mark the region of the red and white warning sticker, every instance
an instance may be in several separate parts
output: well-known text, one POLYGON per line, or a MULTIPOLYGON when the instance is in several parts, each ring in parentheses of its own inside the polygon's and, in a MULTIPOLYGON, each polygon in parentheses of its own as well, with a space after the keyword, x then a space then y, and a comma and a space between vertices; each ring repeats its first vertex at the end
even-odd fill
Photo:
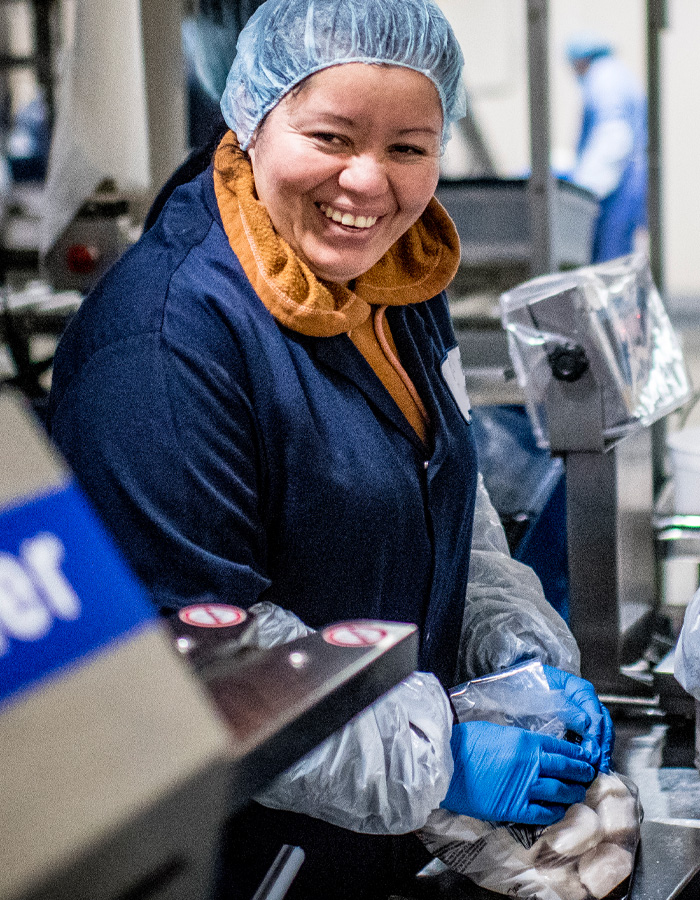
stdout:
POLYGON ((346 647, 363 647, 374 646, 387 637, 388 631, 376 625, 365 623, 356 623, 350 622, 332 626, 324 630, 322 634, 325 641, 331 645, 346 647))
POLYGON ((235 626, 246 620, 248 614, 242 609, 233 605, 219 604, 198 604, 185 607, 179 610, 178 617, 185 624, 206 628, 218 628, 235 626))

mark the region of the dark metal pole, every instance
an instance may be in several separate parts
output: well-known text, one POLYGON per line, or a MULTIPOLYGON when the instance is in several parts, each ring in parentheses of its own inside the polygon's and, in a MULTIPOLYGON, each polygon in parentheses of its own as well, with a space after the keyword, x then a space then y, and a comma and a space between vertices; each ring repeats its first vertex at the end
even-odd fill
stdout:
POLYGON ((150 160, 150 171, 153 195, 166 181, 187 156, 185 68, 183 57, 181 32, 182 16, 180 5, 169 0, 148 0, 140 5, 150 160))
POLYGON ((530 240, 531 248, 531 276, 551 273, 555 268, 553 235, 555 224, 555 183, 550 164, 550 102, 548 46, 548 0, 527 0, 527 31, 528 53, 530 141, 531 171, 529 182, 530 240))
MULTIPOLYGON (((652 276, 661 296, 665 300, 663 236, 662 154, 660 64, 660 32, 668 25, 667 0, 647 0, 647 87, 648 109, 648 176, 649 182, 647 208, 649 235, 649 259, 652 276)), ((651 454, 652 502, 655 507, 667 478, 666 457, 667 422, 664 418, 651 425, 651 454)), ((664 590, 663 575, 663 562, 657 549, 654 560, 656 597, 662 599, 664 590)))
POLYGON ((33 0, 34 30, 34 55, 37 78, 44 91, 44 95, 49 117, 49 127, 53 126, 55 110, 54 81, 54 61, 51 19, 55 4, 50 0, 33 0))
MULTIPOLYGON (((647 0, 647 85, 648 107, 648 169, 649 183, 648 198, 649 258, 653 279, 661 295, 665 299, 663 236, 662 155, 660 65, 660 33, 668 24, 666 0, 647 0)), ((666 423, 663 419, 652 426, 652 472, 654 499, 657 499, 666 479, 665 455, 666 423)))
POLYGON ((663 296, 664 290, 663 244, 662 175, 661 95, 660 84, 660 33, 668 24, 666 0, 647 0, 647 85, 648 107, 648 168, 649 180, 648 203, 649 236, 650 246, 649 251, 651 268, 655 283, 663 296))

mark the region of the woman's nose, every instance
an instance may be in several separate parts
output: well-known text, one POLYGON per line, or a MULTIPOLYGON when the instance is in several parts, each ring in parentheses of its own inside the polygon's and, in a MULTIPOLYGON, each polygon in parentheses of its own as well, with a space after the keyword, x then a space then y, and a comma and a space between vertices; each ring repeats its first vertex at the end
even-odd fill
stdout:
POLYGON ((387 188, 388 180, 384 164, 374 156, 368 155, 358 155, 350 157, 340 174, 339 179, 340 186, 346 190, 362 194, 377 196, 385 192, 387 188))

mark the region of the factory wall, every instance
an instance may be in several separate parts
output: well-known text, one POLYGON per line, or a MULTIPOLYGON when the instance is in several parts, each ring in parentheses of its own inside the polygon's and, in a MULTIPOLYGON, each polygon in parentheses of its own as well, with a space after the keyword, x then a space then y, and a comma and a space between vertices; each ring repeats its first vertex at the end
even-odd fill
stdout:
MULTIPOLYGON (((700 5, 697 0, 667 0, 669 26, 662 36, 661 53, 662 72, 663 172, 663 203, 665 278, 668 305, 691 313, 700 308, 700 181, 697 164, 700 157, 700 5)), ((437 0, 452 22, 465 53, 465 74, 473 111, 500 174, 506 176, 526 173, 529 163, 526 21, 526 0, 437 0)), ((550 88, 553 164, 565 169, 572 159, 580 113, 580 96, 576 82, 564 58, 564 46, 569 35, 580 29, 593 28, 611 39, 622 57, 645 83, 646 79, 646 0, 550 0, 550 88)), ((29 18, 23 4, 10 5, 13 20, 7 22, 13 45, 28 39, 29 18)), ((29 88, 19 81, 14 90, 14 101, 27 101, 29 88)), ((62 0, 61 10, 71 13, 76 0, 62 0)))
MULTIPOLYGON (((700 214, 700 179, 697 172, 700 153, 700 4, 695 0, 668 0, 669 25, 661 41, 663 141, 663 200, 665 276, 669 308, 700 313, 700 214)), ((528 171, 529 147, 526 28, 526 0, 437 0, 454 26, 464 51, 466 80, 474 113, 501 175, 517 175, 528 171)), ((553 165, 563 168, 571 161, 580 117, 580 98, 577 83, 565 60, 563 51, 568 37, 579 29, 593 29, 609 38, 632 69, 646 83, 646 0, 550 0, 550 91, 553 165)))

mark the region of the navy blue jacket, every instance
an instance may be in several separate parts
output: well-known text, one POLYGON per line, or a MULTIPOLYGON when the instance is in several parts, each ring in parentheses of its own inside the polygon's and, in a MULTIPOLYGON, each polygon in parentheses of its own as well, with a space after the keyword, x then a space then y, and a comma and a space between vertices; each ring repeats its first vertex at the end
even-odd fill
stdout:
POLYGON ((400 358, 428 409, 433 425, 432 445, 427 451, 384 386, 345 333, 331 338, 308 338, 279 325, 254 292, 229 244, 218 212, 211 168, 174 191, 152 228, 113 267, 84 302, 61 341, 55 359, 48 429, 133 567, 162 609, 176 608, 204 597, 247 607, 262 598, 292 610, 312 627, 349 618, 367 617, 417 623, 421 634, 420 668, 433 671, 449 686, 453 677, 467 580, 477 468, 471 429, 442 374, 447 354, 456 344, 445 295, 411 306, 388 308, 387 316, 400 358))

